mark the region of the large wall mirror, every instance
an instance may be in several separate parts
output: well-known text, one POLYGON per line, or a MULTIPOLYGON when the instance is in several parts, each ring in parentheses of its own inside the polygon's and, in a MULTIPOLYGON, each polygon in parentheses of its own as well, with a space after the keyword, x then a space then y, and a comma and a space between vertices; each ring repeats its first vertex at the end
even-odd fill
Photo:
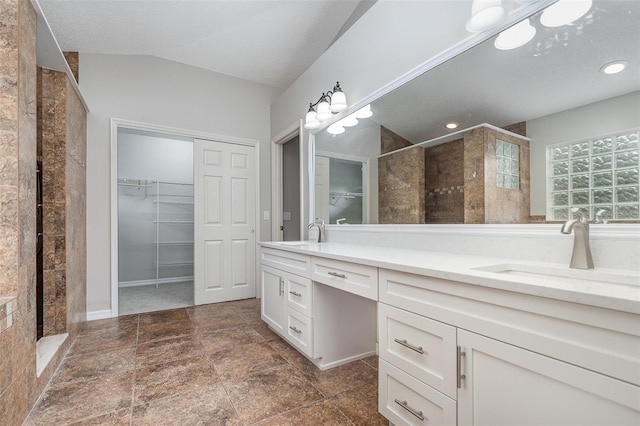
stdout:
POLYGON ((345 223, 526 223, 567 219, 575 207, 581 208, 592 220, 598 212, 606 220, 638 220, 638 133, 640 119, 640 1, 595 0, 587 13, 569 26, 547 27, 540 23, 541 12, 527 19, 537 33, 523 46, 508 50, 497 49, 493 37, 392 91, 371 104, 372 115, 335 136, 322 129, 315 134, 315 215, 332 224, 339 220, 345 223), (627 68, 618 74, 605 74, 602 67, 613 61, 624 61, 627 68), (444 126, 449 123, 457 123, 456 130, 444 126))

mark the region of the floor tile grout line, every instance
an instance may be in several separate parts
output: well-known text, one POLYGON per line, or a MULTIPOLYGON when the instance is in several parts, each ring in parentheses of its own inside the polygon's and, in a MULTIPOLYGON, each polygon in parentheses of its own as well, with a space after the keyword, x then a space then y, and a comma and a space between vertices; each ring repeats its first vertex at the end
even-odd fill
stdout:
MULTIPOLYGON (((212 360, 207 356, 211 366, 213 369, 224 391, 226 396, 234 411, 238 419, 242 425, 246 425, 239 413, 237 408, 232 399, 227 387, 222 379, 215 366, 212 360)), ((201 344, 204 347, 201 340, 199 335, 198 338, 201 344)))

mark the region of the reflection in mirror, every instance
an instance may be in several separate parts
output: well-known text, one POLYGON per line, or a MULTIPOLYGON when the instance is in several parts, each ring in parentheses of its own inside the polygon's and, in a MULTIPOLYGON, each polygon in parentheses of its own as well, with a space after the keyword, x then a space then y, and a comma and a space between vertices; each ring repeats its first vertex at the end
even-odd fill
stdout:
POLYGON ((530 24, 537 29, 535 35, 526 45, 510 50, 497 49, 492 38, 418 77, 372 103, 373 116, 339 135, 329 135, 324 129, 315 135, 316 151, 368 158, 370 170, 365 198, 370 223, 524 223, 568 218, 572 208, 579 208, 593 219, 598 211, 605 220, 639 220, 638 169, 638 130, 640 123, 640 28, 637 24, 640 13, 640 1, 595 0, 589 12, 571 25, 548 28, 540 23, 540 14, 530 17, 530 24), (604 65, 617 60, 625 61, 628 68, 617 74, 604 74, 604 65), (449 130, 444 125, 456 121, 462 130, 449 130), (561 151, 568 153, 566 158, 552 157, 561 151), (605 153, 600 151, 603 145, 612 147, 605 153))

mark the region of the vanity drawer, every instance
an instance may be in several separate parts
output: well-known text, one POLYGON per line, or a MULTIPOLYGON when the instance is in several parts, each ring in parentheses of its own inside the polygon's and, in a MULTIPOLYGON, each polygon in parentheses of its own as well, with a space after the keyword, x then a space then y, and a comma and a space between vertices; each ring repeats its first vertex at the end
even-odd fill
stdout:
POLYGON ((379 412, 395 425, 456 425, 457 419, 457 412, 456 401, 450 398, 388 363, 384 359, 379 359, 379 395, 378 406, 379 412))
POLYGON ((379 302, 378 307, 379 341, 379 353, 382 358, 429 385, 452 398, 456 399, 456 328, 452 326, 383 304, 379 302))
POLYGON ((298 253, 290 252, 283 250, 268 248, 262 248, 261 253, 261 263, 278 269, 306 277, 310 276, 311 263, 310 256, 298 253))
POLYGON ((342 290, 367 298, 374 300, 378 300, 378 275, 377 268, 375 267, 330 259, 319 258, 313 257, 312 262, 311 280, 342 290))
POLYGON ((312 319, 288 308, 287 327, 285 331, 287 334, 287 341, 293 345, 306 355, 311 357, 313 356, 312 345, 313 340, 312 331, 312 319))
POLYGON ((312 306, 311 297, 312 287, 310 279, 294 275, 287 275, 286 304, 289 307, 306 316, 312 317, 312 306))

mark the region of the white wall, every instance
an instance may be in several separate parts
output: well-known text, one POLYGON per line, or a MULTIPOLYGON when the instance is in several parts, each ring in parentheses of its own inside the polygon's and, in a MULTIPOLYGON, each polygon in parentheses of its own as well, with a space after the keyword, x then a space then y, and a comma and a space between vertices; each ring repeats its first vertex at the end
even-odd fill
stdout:
POLYGON ((310 102, 315 102, 323 92, 329 91, 338 80, 351 106, 446 49, 471 36, 463 27, 471 9, 471 0, 441 2, 425 1, 389 1, 379 0, 300 77, 295 81, 273 105, 271 112, 272 135, 278 134, 304 115, 310 102))
MULTIPOLYGON (((87 307, 88 312, 110 310, 110 121, 112 117, 197 131, 256 140, 260 141, 260 210, 270 210, 270 148, 270 104, 280 92, 274 88, 218 74, 201 69, 153 57, 138 56, 80 54, 80 87, 90 110, 88 118, 87 181, 87 307)), ((270 240, 270 225, 262 222, 260 239, 270 240)))
POLYGON ((310 102, 315 102, 323 92, 331 90, 336 81, 340 81, 350 106, 360 103, 396 84, 396 80, 424 64, 436 61, 446 52, 458 44, 480 42, 536 11, 553 0, 541 0, 514 10, 501 26, 490 32, 472 34, 465 30, 465 23, 471 12, 471 0, 399 1, 379 0, 303 74, 274 102, 271 112, 272 135, 277 135, 297 120, 304 118, 310 102))
POLYGON ((626 95, 620 96, 533 120, 527 122, 527 135, 531 140, 531 170, 530 174, 531 184, 531 215, 546 215, 546 146, 588 139, 599 136, 603 136, 617 131, 640 127, 640 90, 626 95))

